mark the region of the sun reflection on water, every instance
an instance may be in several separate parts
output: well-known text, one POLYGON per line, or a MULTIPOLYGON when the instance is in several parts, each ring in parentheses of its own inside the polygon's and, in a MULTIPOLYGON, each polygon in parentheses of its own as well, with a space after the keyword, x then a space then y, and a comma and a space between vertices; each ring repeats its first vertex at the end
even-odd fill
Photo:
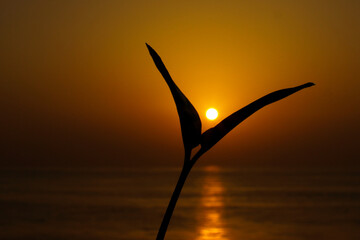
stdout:
POLYGON ((213 166, 205 168, 205 172, 206 172, 202 189, 202 196, 200 206, 200 211, 198 212, 199 226, 199 235, 195 240, 229 240, 226 236, 227 234, 224 225, 222 217, 223 208, 224 208, 223 194, 225 190, 219 177, 219 168, 213 166))

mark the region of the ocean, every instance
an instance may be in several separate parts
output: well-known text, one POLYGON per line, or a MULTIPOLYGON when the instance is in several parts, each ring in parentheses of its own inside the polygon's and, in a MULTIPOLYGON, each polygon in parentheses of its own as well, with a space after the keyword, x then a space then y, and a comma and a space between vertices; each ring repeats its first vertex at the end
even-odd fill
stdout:
MULTIPOLYGON (((336 169, 304 168, 300 169, 254 168, 223 168, 214 166, 200 167, 195 166, 186 182, 176 207, 165 239, 172 240, 313 240, 325 239, 330 240, 360 239, 360 170, 352 169, 336 169)), ((163 215, 181 170, 173 168, 105 169, 0 169, 0 240, 17 240, 58 240, 62 239, 75 240, 154 240, 163 215)))

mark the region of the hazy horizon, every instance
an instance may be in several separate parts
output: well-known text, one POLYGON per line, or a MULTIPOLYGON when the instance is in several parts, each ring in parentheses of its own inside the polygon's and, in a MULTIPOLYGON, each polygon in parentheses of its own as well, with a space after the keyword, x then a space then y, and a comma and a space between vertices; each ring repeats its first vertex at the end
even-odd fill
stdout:
MULTIPOLYGON (((204 168, 196 167, 190 174, 177 205, 165 239, 178 240, 182 239, 205 240, 236 240, 240 239, 257 240, 279 240, 358 239, 360 235, 359 222, 360 179, 359 170, 343 171, 339 169, 328 171, 320 169, 282 171, 277 169, 227 169, 212 166, 204 168)), ((154 239, 167 203, 179 173, 178 169, 169 169, 139 168, 132 171, 117 169, 81 171, 52 170, 36 171, 0 170, 0 203, 1 207, 0 224, 0 239, 29 239, 113 240, 147 240, 154 239)))

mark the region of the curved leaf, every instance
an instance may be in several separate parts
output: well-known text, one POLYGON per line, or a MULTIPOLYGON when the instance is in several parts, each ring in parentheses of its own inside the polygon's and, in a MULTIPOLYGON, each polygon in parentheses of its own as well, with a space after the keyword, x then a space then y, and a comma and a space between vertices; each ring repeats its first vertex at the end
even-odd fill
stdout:
POLYGON ((182 135, 185 151, 186 154, 190 154, 192 148, 193 148, 200 144, 201 134, 201 121, 197 111, 191 103, 181 91, 174 82, 162 61, 160 57, 155 51, 152 47, 146 44, 150 54, 157 68, 162 75, 171 91, 173 97, 176 105, 180 121, 182 135))
POLYGON ((275 102, 284 98, 296 92, 305 88, 310 87, 315 84, 310 82, 296 87, 279 90, 271 93, 253 102, 241 109, 235 112, 223 120, 218 124, 214 127, 209 129, 202 134, 201 145, 201 153, 203 153, 210 149, 214 145, 220 140, 228 133, 240 123, 257 111, 265 106, 275 102))

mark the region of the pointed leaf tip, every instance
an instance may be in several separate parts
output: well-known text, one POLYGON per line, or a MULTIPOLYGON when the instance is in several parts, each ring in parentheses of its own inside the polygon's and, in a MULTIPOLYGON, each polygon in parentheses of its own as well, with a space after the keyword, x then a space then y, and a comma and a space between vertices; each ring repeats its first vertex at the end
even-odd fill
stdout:
POLYGON ((153 55, 155 53, 156 55, 156 53, 152 47, 146 43, 145 43, 147 48, 151 55, 153 55))
POLYGON ((310 87, 316 85, 312 82, 309 82, 303 85, 304 88, 310 87))

